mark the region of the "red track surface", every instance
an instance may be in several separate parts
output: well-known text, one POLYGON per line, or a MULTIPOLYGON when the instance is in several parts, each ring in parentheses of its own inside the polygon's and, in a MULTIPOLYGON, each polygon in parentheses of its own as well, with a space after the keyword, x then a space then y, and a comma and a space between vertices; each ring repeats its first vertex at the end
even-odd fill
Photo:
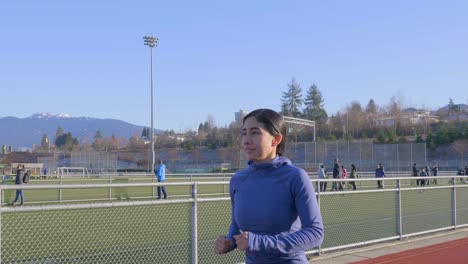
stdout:
POLYGON ((397 253, 357 262, 353 262, 353 264, 369 264, 374 263, 397 264, 440 264, 438 263, 447 264, 468 264, 468 238, 461 239, 452 241, 434 245, 410 250, 397 253))

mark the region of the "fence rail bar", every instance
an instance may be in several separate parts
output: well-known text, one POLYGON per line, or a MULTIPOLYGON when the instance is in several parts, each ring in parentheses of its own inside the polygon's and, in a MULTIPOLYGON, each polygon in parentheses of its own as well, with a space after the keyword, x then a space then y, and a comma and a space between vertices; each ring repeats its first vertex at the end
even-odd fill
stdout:
POLYGON ((393 240, 397 240, 400 238, 399 234, 398 236, 394 236, 380 239, 373 240, 362 242, 350 244, 339 246, 334 247, 324 248, 321 249, 322 253, 324 253, 338 250, 350 248, 354 247, 363 246, 371 244, 380 243, 389 241, 393 240))
POLYGON ((54 205, 32 206, 5 207, 0 207, 0 213, 28 212, 37 211, 69 210, 85 209, 106 208, 124 207, 135 206, 146 206, 151 205, 170 204, 191 203, 195 202, 193 198, 189 198, 187 199, 181 199, 159 200, 135 201, 124 201, 116 203, 111 202, 103 203, 72 204, 66 205, 67 204, 54 205))
POLYGON ((408 238, 412 236, 416 236, 428 234, 433 233, 449 230, 453 230, 456 228, 453 226, 450 226, 442 228, 427 230, 428 231, 423 231, 414 233, 404 234, 403 236, 406 238, 408 238))
MULTIPOLYGON (((463 194, 461 188, 468 188, 468 184, 461 180, 468 177, 464 176, 439 176, 417 177, 407 176, 399 177, 344 179, 310 179, 314 187, 321 182, 347 182, 351 181, 362 182, 381 180, 385 182, 389 182, 390 188, 384 189, 371 189, 354 191, 316 192, 320 206, 321 196, 340 195, 356 195, 370 193, 396 193, 396 198, 392 203, 396 203, 396 227, 393 223, 390 227, 393 231, 388 235, 397 235, 349 244, 339 244, 333 247, 313 249, 306 252, 308 254, 323 253, 384 242, 450 230, 468 226, 464 219, 459 219, 463 223, 457 223, 457 217, 468 208, 458 209, 457 204, 464 205, 463 194), (451 191, 450 200, 452 213, 446 216, 452 218, 450 222, 443 222, 446 227, 431 229, 413 233, 404 233, 404 215, 402 211, 403 191, 418 191, 422 189, 431 190, 447 189, 451 191), (432 185, 421 187, 406 187, 414 184, 416 179, 443 179, 443 184, 436 186, 432 185), (457 188, 461 196, 457 198, 457 188)), ((4 191, 21 189, 28 190, 46 190, 55 189, 59 190, 72 189, 109 188, 109 201, 96 203, 65 204, 72 200, 62 200, 61 196, 57 202, 61 204, 46 204, 51 202, 46 200, 40 205, 22 206, 16 207, 8 206, 0 207, 0 227, 2 223, 4 213, 11 213, 45 211, 91 209, 142 206, 157 206, 171 204, 190 204, 191 208, 190 217, 191 232, 190 245, 191 254, 190 258, 191 263, 197 264, 203 257, 205 242, 212 242, 199 234, 200 226, 204 223, 198 222, 199 203, 231 201, 227 193, 217 193, 218 197, 201 197, 212 195, 211 193, 205 194, 199 194, 201 186, 220 185, 224 187, 230 183, 224 179, 221 181, 213 181, 167 182, 159 183, 155 182, 133 183, 114 183, 110 180, 99 184, 63 184, 37 185, 33 184, 23 185, 0 185, 0 204, 5 201, 4 191), (186 195, 175 195, 166 200, 155 200, 151 197, 131 197, 132 200, 122 200, 114 201, 111 194, 112 188, 139 187, 157 187, 160 186, 186 186, 190 187, 191 192, 186 195)), ((0 263, 3 257, 8 256, 7 252, 2 256, 0 249, 0 263)), ((0 232, 0 247, 3 240, 0 232)), ((83 202, 83 200, 73 200, 73 202, 83 202)), ((100 199, 87 199, 95 201, 100 199)), ((444 221, 448 220, 444 215, 444 221)), ((204 210, 201 205, 200 210, 204 210)))

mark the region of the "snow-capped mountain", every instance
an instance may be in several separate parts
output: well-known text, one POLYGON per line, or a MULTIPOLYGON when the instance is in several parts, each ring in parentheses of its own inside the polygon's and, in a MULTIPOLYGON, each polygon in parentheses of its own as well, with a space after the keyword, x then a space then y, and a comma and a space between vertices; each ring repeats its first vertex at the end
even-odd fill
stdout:
POLYGON ((72 118, 72 116, 68 114, 63 114, 45 113, 35 113, 28 118, 30 118, 35 119, 33 118, 40 119, 44 119, 61 118, 72 118))
MULTIPOLYGON (((141 135, 143 126, 134 125, 124 121, 112 119, 103 119, 88 117, 73 117, 67 114, 35 113, 29 117, 23 118, 11 117, 6 117, 0 118, 0 145, 12 146, 14 148, 32 148, 33 145, 40 145, 43 135, 47 135, 53 143, 57 129, 60 126, 65 133, 69 132, 81 142, 84 140, 92 142, 98 129, 104 137, 109 137, 113 135, 120 138, 128 138, 135 135, 141 135)), ((158 133, 157 129, 154 133, 158 133)))

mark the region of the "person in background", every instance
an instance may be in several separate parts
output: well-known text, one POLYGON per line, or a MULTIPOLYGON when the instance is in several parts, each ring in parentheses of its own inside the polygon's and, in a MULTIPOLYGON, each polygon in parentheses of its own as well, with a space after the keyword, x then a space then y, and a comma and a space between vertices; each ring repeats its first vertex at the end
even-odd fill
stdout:
MULTIPOLYGON (((23 180, 26 174, 24 165, 20 164, 18 164, 16 173, 15 182, 16 185, 21 185, 26 184, 23 180)), ((21 202, 20 205, 23 205, 24 203, 24 194, 22 189, 17 189, 16 192, 15 198, 11 205, 15 205, 19 198, 21 198, 21 202)))
MULTIPOLYGON (((338 159, 335 159, 334 163, 333 172, 333 179, 340 179, 341 177, 342 172, 341 172, 339 163, 338 159)), ((343 191, 343 187, 341 181, 335 181, 332 183, 332 187, 331 190, 334 191, 343 191)))
MULTIPOLYGON (((438 176, 438 171, 439 169, 437 164, 435 162, 431 168, 433 177, 434 176, 438 176)), ((435 184, 439 183, 437 182, 437 178, 433 178, 433 179, 432 183, 435 184)))
MULTIPOLYGON (((329 178, 328 173, 325 167, 324 168, 324 175, 327 180, 329 178)), ((325 180, 323 188, 324 190, 325 191, 326 191, 328 182, 326 181, 325 180)))
MULTIPOLYGON (((425 167, 422 167, 419 174, 420 177, 427 177, 428 175, 425 167)), ((425 187, 426 183, 426 179, 421 179, 420 181, 420 185, 421 187, 425 187)), ((421 189, 420 192, 424 192, 424 189, 421 189)))
MULTIPOLYGON (((411 174, 415 177, 418 177, 419 175, 418 171, 416 167, 416 163, 414 163, 412 169, 413 174, 411 174)), ((416 180, 417 186, 420 186, 420 180, 418 179, 416 180)))
MULTIPOLYGON (((385 177, 385 172, 383 167, 381 163, 380 162, 377 166, 375 173, 375 177, 381 179, 385 177)), ((377 181, 378 189, 383 189, 384 187, 383 180, 379 180, 377 181)))
MULTIPOLYGON (((350 180, 351 179, 356 179, 358 178, 358 174, 355 164, 351 164, 350 180)), ((349 183, 353 188, 353 190, 357 190, 355 181, 350 181, 349 183)))
MULTIPOLYGON (((326 178, 326 176, 324 166, 323 164, 320 164, 319 168, 317 172, 318 176, 318 179, 323 180, 327 179, 326 178)), ((326 182, 322 181, 319 184, 319 188, 320 192, 325 192, 326 190, 326 182)))
MULTIPOLYGON (((458 177, 459 176, 463 176, 465 175, 465 171, 464 168, 460 168, 457 172, 458 177)), ((466 181, 464 177, 460 177, 459 180, 461 183, 466 183, 466 181)))
MULTIPOLYGON (((158 182, 164 182, 166 178, 165 175, 166 168, 162 160, 159 160, 159 164, 157 169, 155 170, 155 174, 157 177, 158 182)), ((161 195, 163 194, 163 199, 167 199, 167 195, 166 191, 165 186, 158 186, 157 191, 157 199, 161 199, 161 195)))
POLYGON ((464 169, 465 175, 468 175, 468 165, 465 165, 464 169))
MULTIPOLYGON (((431 174, 432 172, 428 165, 427 165, 424 167, 425 171, 427 177, 432 176, 431 174)), ((431 183, 431 179, 427 179, 426 181, 425 179, 425 184, 428 185, 432 184, 431 183)))
MULTIPOLYGON (((348 174, 347 169, 343 166, 345 165, 341 165, 341 178, 344 180, 347 178, 348 174)), ((346 181, 344 181, 342 183, 343 188, 347 188, 346 185, 346 181)))
POLYGON ((283 156, 285 149, 286 126, 282 115, 270 109, 257 109, 244 117, 241 132, 241 145, 249 161, 248 167, 236 173, 231 179, 229 187, 230 191, 232 216, 228 234, 217 238, 215 244, 215 253, 224 254, 235 249, 245 252, 245 264, 264 263, 286 263, 309 264, 304 251, 321 245, 324 237, 324 229, 321 215, 313 187, 308 175, 304 170, 293 165, 289 159, 283 156))

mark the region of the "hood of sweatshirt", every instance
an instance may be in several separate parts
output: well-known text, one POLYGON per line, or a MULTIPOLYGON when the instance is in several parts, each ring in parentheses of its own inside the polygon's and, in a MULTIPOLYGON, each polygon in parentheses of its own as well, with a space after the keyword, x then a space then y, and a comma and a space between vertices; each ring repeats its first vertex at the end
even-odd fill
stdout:
POLYGON ((278 156, 278 154, 271 162, 263 163, 254 163, 253 161, 249 161, 248 166, 249 164, 249 169, 254 170, 259 170, 273 168, 277 168, 283 165, 283 164, 287 164, 291 165, 291 161, 287 158, 282 156, 278 156))

